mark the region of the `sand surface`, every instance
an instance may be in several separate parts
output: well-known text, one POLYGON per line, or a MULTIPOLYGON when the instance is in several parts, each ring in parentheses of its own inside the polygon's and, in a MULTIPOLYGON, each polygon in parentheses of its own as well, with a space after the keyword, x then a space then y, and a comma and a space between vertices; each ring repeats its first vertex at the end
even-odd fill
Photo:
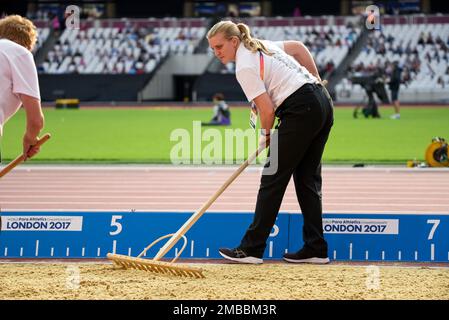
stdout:
POLYGON ((291 265, 283 263, 276 263, 260 265, 216 264, 196 264, 191 266, 203 268, 206 279, 181 278, 156 274, 138 270, 117 270, 110 264, 74 263, 2 263, 0 267, 0 299, 151 299, 156 300, 184 299, 188 300, 195 299, 268 299, 272 300, 281 299, 291 300, 316 299, 436 299, 449 300, 449 268, 441 267, 362 266, 330 265, 291 265))

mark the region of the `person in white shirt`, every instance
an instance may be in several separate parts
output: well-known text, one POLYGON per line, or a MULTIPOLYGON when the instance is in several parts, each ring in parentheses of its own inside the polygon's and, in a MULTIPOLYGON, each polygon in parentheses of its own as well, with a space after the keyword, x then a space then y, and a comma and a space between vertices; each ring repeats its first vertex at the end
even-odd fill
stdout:
POLYGON ((39 147, 35 146, 39 139, 38 136, 44 125, 44 118, 41 106, 39 86, 36 66, 33 58, 32 51, 36 42, 37 34, 36 28, 31 21, 23 17, 16 15, 11 15, 0 20, 0 129, 0 137, 2 134, 4 125, 19 109, 22 104, 26 113, 26 129, 23 138, 23 153, 25 156, 25 160, 34 156, 39 152, 39 147))
POLYGON ((323 234, 322 217, 322 194, 321 159, 333 122, 333 103, 319 76, 314 60, 309 51, 302 42, 294 41, 274 42, 252 38, 249 27, 242 23, 235 24, 231 21, 221 21, 214 25, 207 34, 209 45, 218 59, 224 64, 236 62, 236 77, 248 100, 254 103, 259 114, 262 135, 260 143, 266 145, 270 142, 270 132, 277 116, 278 122, 276 129, 277 139, 271 139, 270 152, 277 148, 278 161, 276 173, 268 175, 269 161, 265 166, 261 179, 253 221, 247 230, 238 247, 232 249, 220 248, 219 252, 225 258, 236 262, 257 264, 262 263, 267 239, 274 225, 287 186, 293 174, 296 192, 304 220, 303 231, 304 246, 297 252, 284 254, 284 260, 295 263, 328 263, 328 246, 323 234))

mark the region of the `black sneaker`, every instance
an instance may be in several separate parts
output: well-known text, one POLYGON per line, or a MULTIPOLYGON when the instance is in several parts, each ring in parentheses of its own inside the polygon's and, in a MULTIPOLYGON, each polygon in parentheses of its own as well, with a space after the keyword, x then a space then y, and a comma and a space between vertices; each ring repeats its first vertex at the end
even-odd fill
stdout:
POLYGON ((307 263, 322 264, 326 264, 330 262, 329 258, 328 258, 327 254, 315 254, 310 252, 309 250, 301 249, 301 250, 295 253, 287 253, 283 255, 283 259, 288 262, 295 263, 307 263))
POLYGON ((220 255, 226 259, 237 262, 241 263, 252 264, 262 264, 264 259, 253 256, 249 255, 242 250, 238 248, 230 249, 224 248, 220 248, 219 251, 220 255))

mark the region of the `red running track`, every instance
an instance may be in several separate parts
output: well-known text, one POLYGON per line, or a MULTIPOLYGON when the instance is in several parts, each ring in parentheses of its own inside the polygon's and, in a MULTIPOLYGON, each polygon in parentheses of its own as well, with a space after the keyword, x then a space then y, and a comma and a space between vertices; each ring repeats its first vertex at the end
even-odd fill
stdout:
MULTIPOLYGON (((2 211, 13 211, 17 210, 36 211, 48 210, 61 211, 79 210, 84 211, 118 210, 161 211, 194 211, 203 205, 233 172, 236 168, 211 167, 203 168, 160 166, 113 165, 109 166, 26 166, 18 167, 0 180, 0 206, 2 211)), ((328 213, 402 213, 449 214, 449 170, 430 168, 412 168, 370 167, 360 168, 338 167, 323 167, 323 212, 328 213)), ((251 166, 241 174, 217 200, 208 211, 253 211, 255 204, 260 178, 260 169, 251 166)), ((281 212, 300 212, 292 180, 284 197, 281 212)))

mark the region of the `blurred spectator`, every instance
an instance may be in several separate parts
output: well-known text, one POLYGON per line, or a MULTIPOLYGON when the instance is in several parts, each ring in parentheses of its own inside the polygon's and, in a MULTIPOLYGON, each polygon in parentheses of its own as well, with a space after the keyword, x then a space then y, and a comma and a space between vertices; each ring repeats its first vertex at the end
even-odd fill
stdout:
POLYGON ((203 121, 202 125, 204 126, 215 125, 224 125, 226 126, 231 124, 231 116, 228 104, 226 103, 224 99, 224 95, 221 93, 216 93, 213 97, 214 108, 213 111, 214 113, 212 118, 209 122, 205 123, 203 121))
POLYGON ((395 112, 391 117, 393 119, 400 119, 400 104, 398 96, 399 96, 399 92, 401 81, 402 68, 399 66, 399 62, 395 61, 391 70, 390 77, 389 87, 391 92, 391 100, 393 103, 394 108, 395 112))
POLYGON ((440 87, 444 89, 445 87, 445 83, 442 76, 438 77, 437 83, 440 87))
POLYGON ((294 9, 293 13, 293 17, 301 17, 301 11, 299 7, 300 6, 296 6, 294 9))
POLYGON ((56 32, 56 34, 59 34, 60 28, 61 30, 61 25, 58 17, 55 13, 51 18, 51 25, 54 32, 56 32))

